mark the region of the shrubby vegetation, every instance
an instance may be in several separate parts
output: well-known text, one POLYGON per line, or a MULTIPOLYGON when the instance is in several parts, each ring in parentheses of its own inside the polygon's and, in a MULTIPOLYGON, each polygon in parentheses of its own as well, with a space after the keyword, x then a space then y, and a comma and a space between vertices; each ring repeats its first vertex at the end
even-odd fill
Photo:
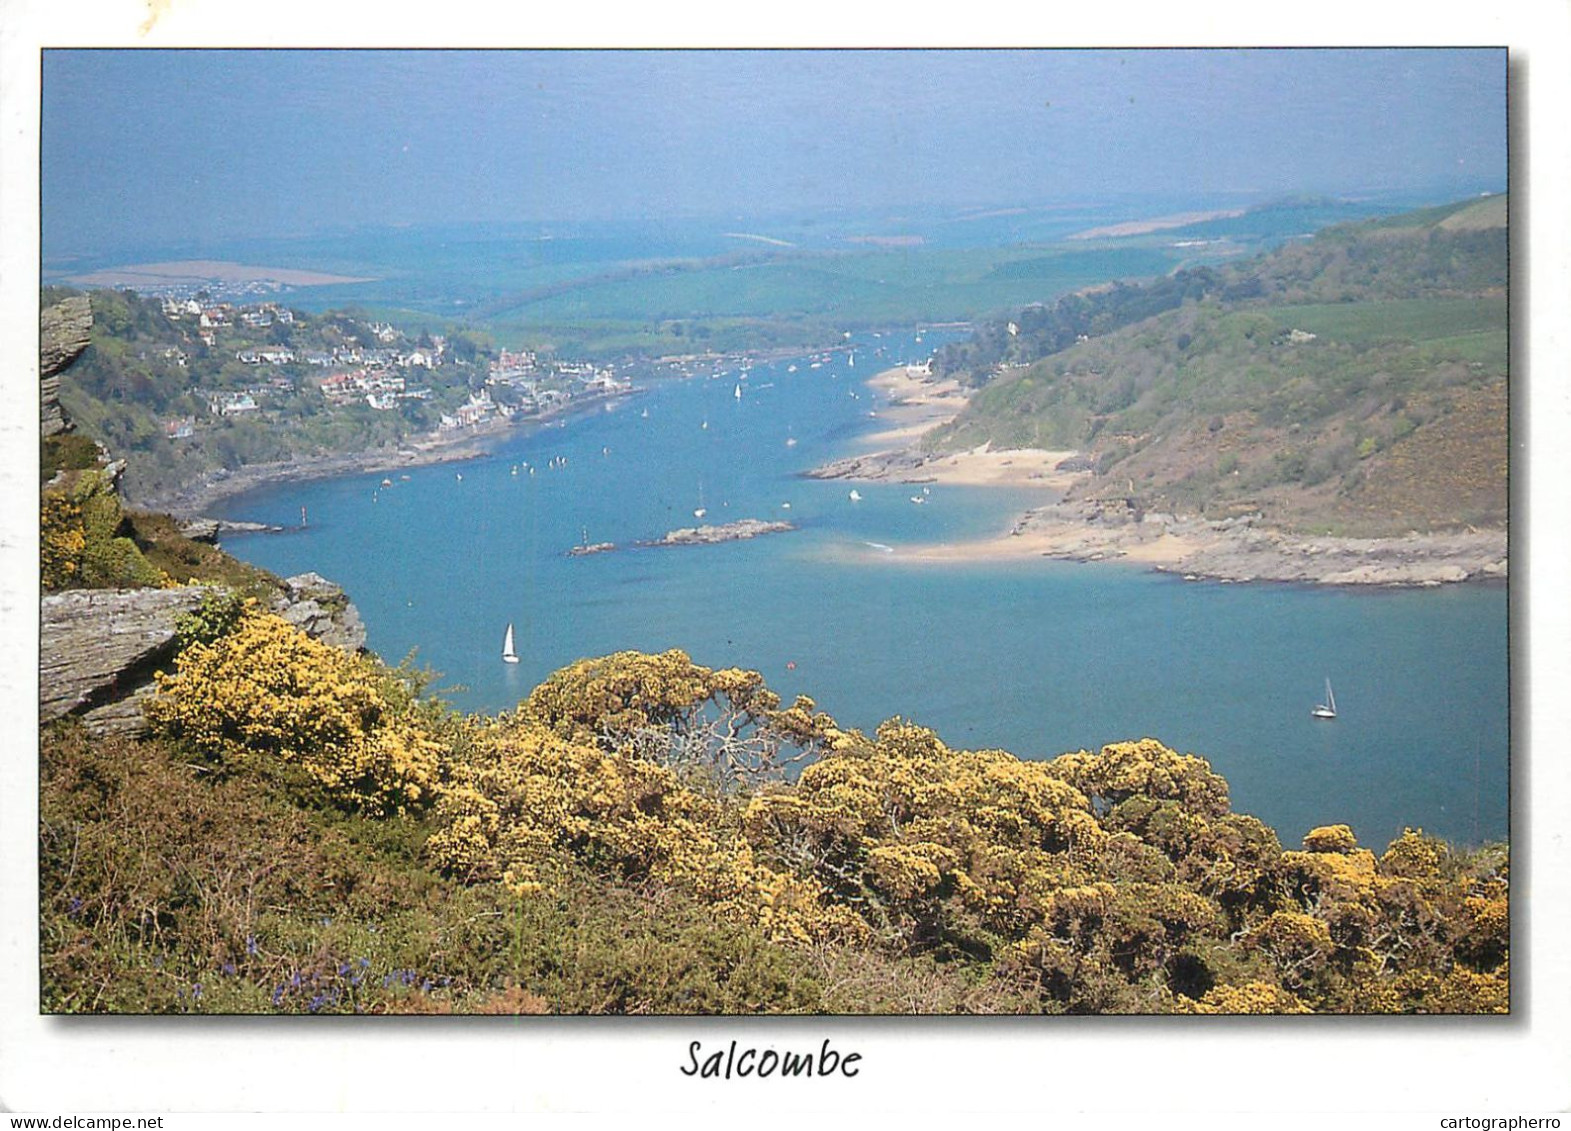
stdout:
POLYGON ((40 549, 43 587, 47 590, 81 587, 98 588, 158 586, 170 581, 166 574, 148 561, 131 535, 131 527, 109 475, 103 469, 93 467, 66 472, 42 491, 40 508, 40 549))
POLYGON ((1503 845, 1465 852, 1411 830, 1377 856, 1344 825, 1325 825, 1288 852, 1264 824, 1231 810, 1226 782, 1204 761, 1145 739, 1028 763, 1001 751, 953 751, 928 729, 893 719, 870 735, 840 728, 805 697, 784 705, 755 672, 701 667, 682 653, 623 653, 570 665, 501 717, 459 717, 423 695, 417 675, 322 646, 244 602, 205 609, 190 624, 189 643, 146 710, 153 734, 142 740, 91 740, 67 725, 45 735, 42 782, 43 1004, 48 1011, 407 1012, 1503 1012, 1509 1003, 1508 859, 1503 845))
POLYGON ((1277 526, 1367 535, 1504 523, 1506 512, 1507 247, 1502 197, 1365 224, 1338 226, 1245 263, 1186 271, 1141 285, 1117 284, 1082 292, 981 325, 971 339, 940 350, 934 370, 982 387, 961 416, 923 441, 936 451, 988 444, 1082 451, 1098 478, 1080 493, 1133 500, 1139 508, 1225 516, 1256 511, 1277 526))

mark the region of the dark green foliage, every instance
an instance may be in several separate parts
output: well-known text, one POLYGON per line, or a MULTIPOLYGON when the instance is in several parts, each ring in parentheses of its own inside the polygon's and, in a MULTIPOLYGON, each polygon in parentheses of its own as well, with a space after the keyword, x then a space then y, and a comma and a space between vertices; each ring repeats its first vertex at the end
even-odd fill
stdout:
POLYGON ((206 594, 197 609, 178 618, 176 625, 177 645, 181 651, 194 644, 208 644, 233 630, 239 622, 246 609, 245 598, 231 590, 215 588, 206 594))
POLYGON ((42 439, 40 448, 41 480, 45 483, 61 470, 84 470, 97 466, 100 459, 100 449, 94 441, 83 435, 72 433, 62 433, 42 439))

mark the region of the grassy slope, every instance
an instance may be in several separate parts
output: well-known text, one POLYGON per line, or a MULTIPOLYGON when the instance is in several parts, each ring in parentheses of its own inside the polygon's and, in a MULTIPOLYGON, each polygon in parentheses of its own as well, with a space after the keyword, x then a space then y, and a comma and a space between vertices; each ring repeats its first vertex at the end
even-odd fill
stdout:
POLYGON ((1330 231, 1313 242, 1285 247, 1233 275, 1258 293, 1245 301, 1202 300, 1062 351, 985 387, 958 421, 928 437, 928 446, 947 451, 981 444, 1083 449, 1093 454, 1100 474, 1086 493, 1139 495, 1148 504, 1215 514, 1256 507, 1284 527, 1368 534, 1505 522, 1507 324, 1502 233, 1489 225, 1504 214, 1504 199, 1492 199, 1330 231))

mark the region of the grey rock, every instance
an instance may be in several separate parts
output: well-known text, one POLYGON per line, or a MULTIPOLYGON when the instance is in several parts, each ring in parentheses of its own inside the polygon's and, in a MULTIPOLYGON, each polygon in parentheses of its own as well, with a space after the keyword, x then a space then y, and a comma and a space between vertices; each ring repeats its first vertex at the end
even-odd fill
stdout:
POLYGON ((40 377, 53 377, 70 365, 88 347, 93 319, 90 300, 85 296, 73 296, 40 311, 40 377))
MULTIPOLYGON (((76 716, 94 734, 139 733, 146 729, 141 705, 155 687, 154 674, 161 670, 172 670, 176 654, 176 629, 180 617, 197 609, 210 589, 202 585, 170 589, 76 590, 45 596, 41 603, 40 669, 40 724, 46 724, 67 716, 76 716)), ((339 586, 311 572, 286 580, 287 592, 278 599, 272 610, 320 641, 354 652, 364 651, 366 632, 357 611, 339 586)))
POLYGON ((707 525, 670 531, 659 540, 639 544, 648 546, 702 545, 749 539, 766 534, 792 531, 796 529, 793 523, 778 521, 767 521, 749 518, 722 525, 707 525))
POLYGON ((40 415, 41 436, 48 437, 69 431, 72 426, 59 404, 59 374, 80 356, 89 344, 92 321, 91 303, 86 296, 75 296, 40 311, 40 415))
POLYGON ((154 672, 171 663, 174 653, 177 618, 199 607, 207 588, 191 586, 173 589, 79 590, 45 596, 41 603, 40 668, 40 723, 47 723, 71 714, 79 717, 96 733, 136 732, 142 729, 141 699, 152 690, 154 672))
POLYGON ((308 572, 284 580, 285 592, 274 602, 273 611, 311 636, 325 643, 356 653, 365 651, 366 631, 358 612, 341 587, 313 572, 308 572))
POLYGON ((193 517, 182 521, 179 526, 180 533, 187 538, 197 541, 215 543, 221 535, 228 533, 275 533, 283 531, 283 527, 277 525, 243 521, 224 520, 201 517, 193 517))
POLYGON ((207 543, 216 543, 220 525, 218 520, 202 518, 195 518, 181 523, 178 528, 181 535, 192 540, 207 543))

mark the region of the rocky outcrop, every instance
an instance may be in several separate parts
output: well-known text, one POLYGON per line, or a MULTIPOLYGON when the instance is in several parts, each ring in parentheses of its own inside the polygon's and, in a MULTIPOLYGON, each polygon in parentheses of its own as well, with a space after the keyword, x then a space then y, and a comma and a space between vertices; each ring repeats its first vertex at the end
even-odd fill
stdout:
POLYGON ((278 525, 244 521, 236 521, 197 517, 181 521, 177 529, 181 535, 192 540, 213 544, 217 542, 221 535, 229 533, 275 533, 282 532, 284 528, 278 525))
POLYGON ((942 456, 924 454, 912 449, 868 453, 839 459, 802 473, 804 478, 819 479, 845 479, 868 481, 932 482, 932 475, 924 471, 926 465, 942 459, 942 456))
POLYGON ((89 344, 92 321, 91 303, 86 296, 73 296, 40 312, 41 431, 44 438, 70 430, 71 425, 62 412, 58 399, 59 379, 58 374, 76 360, 89 344))
POLYGON ((1127 560, 1194 579, 1204 578, 1236 582, 1267 581, 1331 585, 1430 586, 1474 580, 1498 580, 1508 576, 1507 537, 1503 530, 1471 530, 1408 535, 1397 538, 1353 538, 1299 535, 1256 525, 1257 515, 1244 515, 1220 520, 1145 511, 1125 500, 1082 500, 1033 508, 1010 532, 1017 536, 1033 536, 1047 544, 1045 556, 1078 561, 1127 560))
POLYGON ((77 590, 45 596, 41 603, 40 668, 40 721, 43 725, 68 715, 77 715, 94 733, 122 733, 142 730, 141 701, 152 688, 154 672, 174 659, 177 618, 197 609, 207 591, 204 587, 192 586, 173 589, 77 590))
POLYGON ((1432 586, 1476 580, 1505 579, 1508 569, 1505 531, 1471 531, 1412 534, 1399 538, 1366 539, 1294 536, 1277 531, 1237 528, 1184 557, 1179 567, 1187 574, 1231 580, 1269 580, 1331 585, 1432 586))
MULTIPOLYGON (((155 672, 173 667, 179 617, 196 610, 209 590, 202 585, 167 589, 74 590, 45 596, 41 603, 39 708, 41 726, 67 716, 77 716, 92 734, 137 733, 144 729, 142 701, 153 689, 155 672)), ((285 580, 285 592, 274 602, 273 611, 319 640, 350 651, 364 650, 366 634, 358 613, 341 588, 311 572, 285 580)))
POLYGON ((274 601, 273 611, 311 636, 323 642, 353 652, 364 651, 367 632, 357 611, 341 587, 312 572, 284 579, 285 592, 274 601))
POLYGON ((639 544, 645 546, 702 545, 749 539, 770 533, 785 532, 797 529, 791 522, 744 519, 735 522, 716 526, 710 525, 674 530, 657 540, 639 544))

